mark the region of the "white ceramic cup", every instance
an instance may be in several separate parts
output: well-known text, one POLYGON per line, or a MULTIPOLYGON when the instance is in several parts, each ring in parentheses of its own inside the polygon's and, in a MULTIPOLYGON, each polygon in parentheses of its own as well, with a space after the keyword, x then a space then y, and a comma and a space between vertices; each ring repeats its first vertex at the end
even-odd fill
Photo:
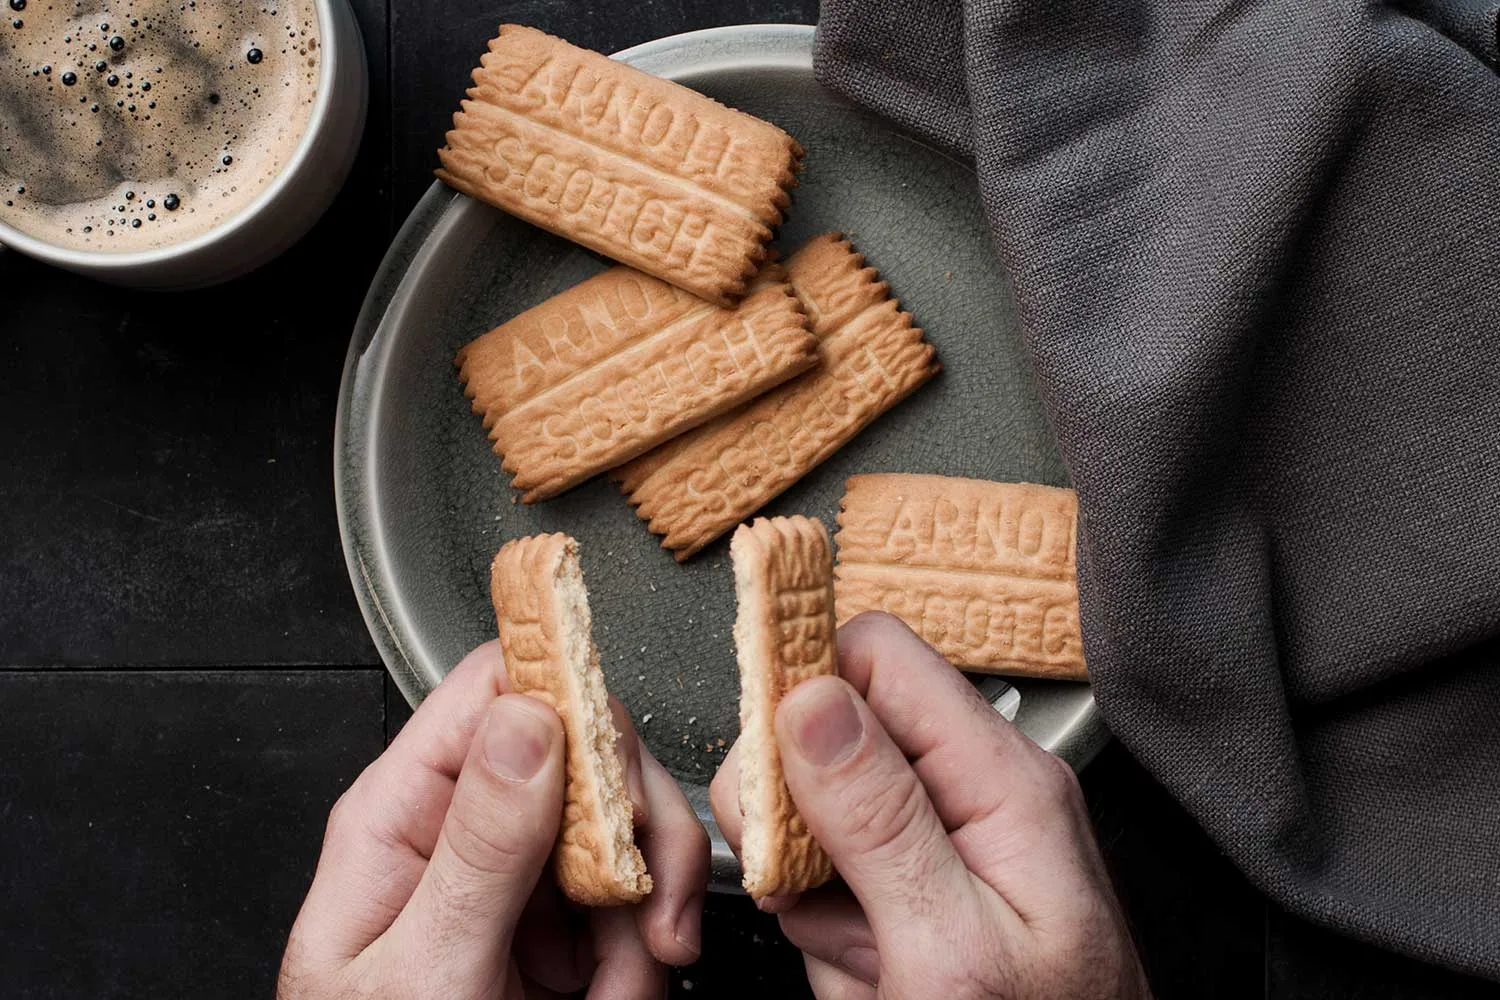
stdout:
POLYGON ((248 206, 213 229, 194 238, 148 250, 118 253, 60 248, 0 222, 0 244, 56 266, 113 284, 151 289, 185 289, 215 284, 240 276, 273 259, 304 235, 332 203, 352 167, 363 131, 368 99, 368 76, 362 39, 348 0, 315 0, 320 35, 321 57, 318 89, 307 129, 285 167, 248 206))

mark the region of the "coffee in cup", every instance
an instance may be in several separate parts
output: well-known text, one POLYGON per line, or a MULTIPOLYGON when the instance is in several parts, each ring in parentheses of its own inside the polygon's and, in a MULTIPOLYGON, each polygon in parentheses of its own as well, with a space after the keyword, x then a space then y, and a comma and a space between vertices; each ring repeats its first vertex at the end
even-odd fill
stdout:
POLYGON ((320 48, 317 9, 309 0, 0 0, 0 166, 0 221, 47 244, 74 250, 120 252, 149 250, 188 241, 226 222, 256 199, 293 156, 307 128, 318 91, 320 48))

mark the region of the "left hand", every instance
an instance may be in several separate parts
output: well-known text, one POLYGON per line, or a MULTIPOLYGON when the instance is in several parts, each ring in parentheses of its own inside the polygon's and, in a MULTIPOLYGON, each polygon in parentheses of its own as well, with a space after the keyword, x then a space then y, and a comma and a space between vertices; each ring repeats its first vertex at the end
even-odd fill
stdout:
POLYGON ((385 753, 367 768, 333 807, 315 879, 291 933, 278 984, 281 1000, 406 996, 541 998, 588 989, 589 1000, 658 998, 666 993, 666 965, 685 965, 698 958, 709 858, 707 835, 674 781, 642 745, 622 707, 612 700, 627 783, 635 807, 637 840, 656 885, 640 905, 585 911, 563 898, 548 864, 562 812, 562 731, 553 711, 539 701, 510 693, 498 641, 490 642, 467 656, 429 696, 385 753), (529 776, 515 781, 493 761, 529 740, 529 776))

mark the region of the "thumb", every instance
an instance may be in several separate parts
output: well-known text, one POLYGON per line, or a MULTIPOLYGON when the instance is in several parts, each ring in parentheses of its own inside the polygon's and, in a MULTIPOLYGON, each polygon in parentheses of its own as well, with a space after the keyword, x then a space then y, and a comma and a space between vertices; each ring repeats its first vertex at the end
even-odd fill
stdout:
POLYGON ((951 916, 972 896, 972 881, 913 768, 869 708, 848 683, 836 677, 816 677, 797 686, 781 700, 776 717, 777 738, 788 788, 805 822, 861 904, 878 939, 899 928, 908 935, 914 922, 935 922, 940 908, 951 916))
POLYGON ((444 995, 452 987, 504 983, 516 924, 552 852, 563 810, 564 742, 561 724, 551 707, 526 695, 509 694, 496 698, 473 738, 437 843, 418 886, 389 933, 400 958, 418 966, 410 970, 429 995, 444 995))

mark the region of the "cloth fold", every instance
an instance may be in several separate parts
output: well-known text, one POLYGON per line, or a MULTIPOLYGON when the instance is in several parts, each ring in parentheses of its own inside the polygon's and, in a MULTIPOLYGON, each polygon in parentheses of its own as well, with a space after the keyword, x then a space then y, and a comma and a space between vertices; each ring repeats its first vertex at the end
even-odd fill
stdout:
POLYGON ((1080 500, 1079 573, 1085 647, 1099 703, 1114 732, 1267 895, 1310 920, 1424 959, 1500 980, 1500 265, 1500 79, 1495 72, 1500 1, 1457 0, 1289 5, 1178 0, 824 0, 814 56, 820 81, 973 163, 998 250, 1013 280, 1042 395, 1080 500))

